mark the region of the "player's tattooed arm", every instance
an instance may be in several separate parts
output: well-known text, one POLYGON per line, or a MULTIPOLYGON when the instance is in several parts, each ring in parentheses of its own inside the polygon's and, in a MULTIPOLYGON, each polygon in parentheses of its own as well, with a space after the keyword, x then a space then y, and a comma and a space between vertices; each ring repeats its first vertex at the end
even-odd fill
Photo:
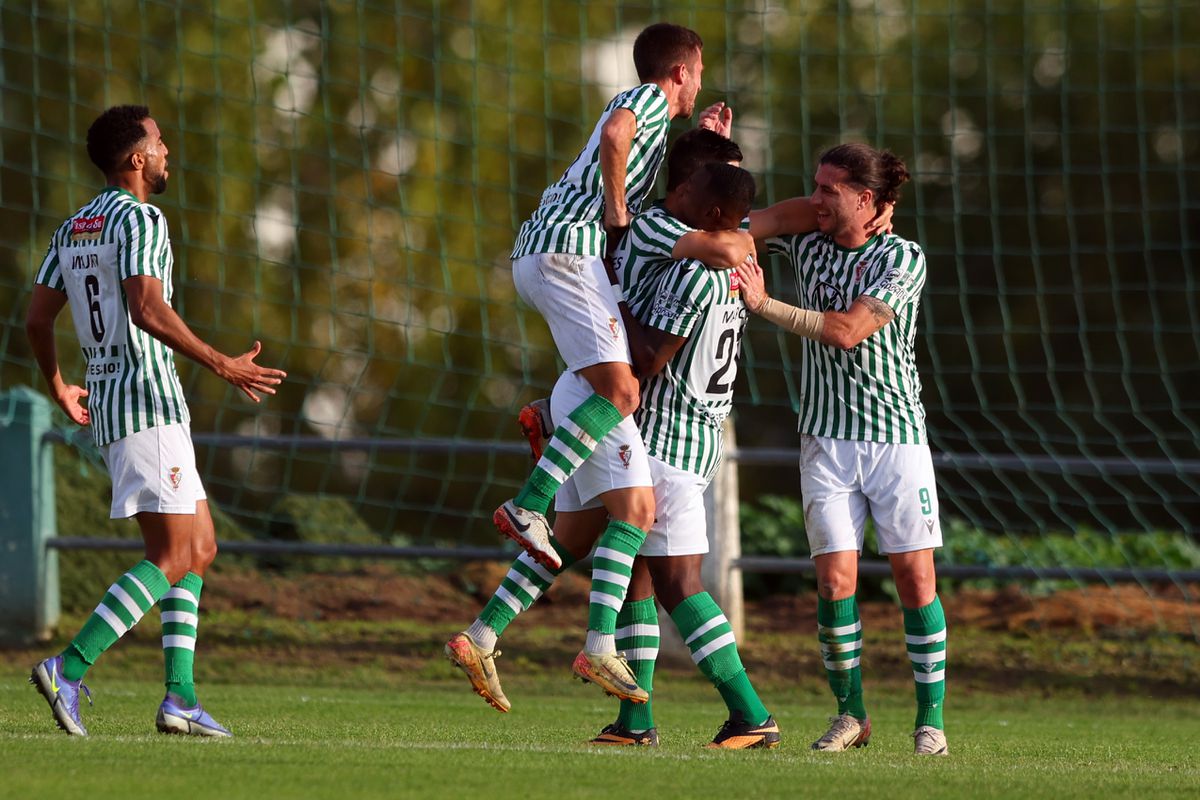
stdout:
POLYGON ((895 311, 888 304, 872 296, 865 295, 858 297, 847 312, 830 311, 825 313, 825 323, 821 337, 822 343, 843 349, 852 349, 895 319, 895 311))

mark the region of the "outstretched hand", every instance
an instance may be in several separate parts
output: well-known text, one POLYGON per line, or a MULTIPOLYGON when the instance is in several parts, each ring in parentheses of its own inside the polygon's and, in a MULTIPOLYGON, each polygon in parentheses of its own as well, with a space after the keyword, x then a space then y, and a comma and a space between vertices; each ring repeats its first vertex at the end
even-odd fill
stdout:
POLYGON ((739 278, 739 292, 748 310, 756 314, 767 298, 765 287, 764 273, 760 266, 754 261, 748 259, 736 267, 736 271, 739 278))
POLYGON ((90 416, 88 408, 85 402, 81 402, 81 398, 86 398, 89 393, 85 388, 75 385, 64 385, 62 391, 54 397, 55 401, 73 422, 81 426, 88 426, 90 422, 90 416))
POLYGON ((731 138, 732 124, 732 109, 726 106, 724 102, 717 102, 704 109, 700 114, 697 127, 711 130, 727 138, 731 138))
POLYGON ((262 401, 258 393, 273 395, 277 392, 273 387, 281 383, 288 374, 281 370, 262 367, 253 362, 261 350, 261 342, 255 341, 251 349, 240 356, 228 359, 222 371, 222 377, 245 394, 256 403, 262 401))

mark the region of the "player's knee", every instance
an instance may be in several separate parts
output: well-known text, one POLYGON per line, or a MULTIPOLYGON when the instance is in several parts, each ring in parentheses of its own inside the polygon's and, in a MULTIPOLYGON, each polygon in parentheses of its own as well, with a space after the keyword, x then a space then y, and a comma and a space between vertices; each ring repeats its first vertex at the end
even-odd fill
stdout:
POLYGON ((644 531, 648 531, 653 524, 655 516, 655 505, 652 491, 638 492, 636 497, 632 498, 626 510, 626 517, 625 521, 644 531))
POLYGON ((669 614, 687 598, 704 591, 704 587, 697 576, 688 575, 669 578, 655 586, 657 597, 669 614))
POLYGON ((818 581, 818 593, 821 598, 830 601, 845 599, 853 595, 856 590, 855 582, 849 575, 832 574, 821 576, 818 581))
POLYGON ((201 575, 214 561, 218 552, 218 546, 215 539, 200 546, 194 548, 192 558, 191 567, 191 571, 201 575))
POLYGON ((893 576, 899 598, 902 606, 912 609, 923 607, 932 602, 936 594, 936 586, 931 576, 913 573, 893 576))
POLYGON ((173 585, 179 582, 186 574, 190 568, 190 558, 173 555, 166 555, 156 560, 155 563, 163 574, 169 584, 173 585))

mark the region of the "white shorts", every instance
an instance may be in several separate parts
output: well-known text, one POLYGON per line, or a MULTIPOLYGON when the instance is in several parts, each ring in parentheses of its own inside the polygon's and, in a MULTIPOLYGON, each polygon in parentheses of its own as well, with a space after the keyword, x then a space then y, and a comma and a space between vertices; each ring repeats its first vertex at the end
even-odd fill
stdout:
POLYGON ((879 554, 893 554, 940 547, 942 543, 936 487, 930 450, 926 445, 863 442, 802 435, 800 468, 806 530, 812 556, 841 551, 862 551, 867 515, 875 521, 879 554))
POLYGON ((110 516, 115 519, 126 518, 141 512, 173 514, 195 514, 197 502, 207 498, 197 470, 189 425, 171 424, 142 430, 101 447, 101 454, 112 478, 112 501, 110 516))
POLYGON ((522 299, 537 310, 547 322, 559 353, 571 372, 601 363, 616 362, 631 363, 626 335, 617 303, 601 257, 569 254, 530 254, 513 261, 513 278, 515 286, 522 299))
MULTIPOLYGON (((599 495, 612 490, 653 486, 645 444, 632 416, 625 418, 599 441, 591 456, 576 469, 556 494, 555 509, 561 511, 572 511, 600 507, 599 495)), ((551 417, 556 425, 593 394, 594 390, 587 381, 576 373, 568 372, 559 377, 551 395, 551 417)))
MULTIPOLYGON (((650 455, 648 459, 656 506, 654 522, 639 552, 640 556, 681 556, 707 553, 709 549, 704 493, 710 481, 694 473, 678 469, 650 455)), ((556 511, 575 511, 600 507, 600 500, 579 504, 577 493, 560 491, 556 497, 556 511)))

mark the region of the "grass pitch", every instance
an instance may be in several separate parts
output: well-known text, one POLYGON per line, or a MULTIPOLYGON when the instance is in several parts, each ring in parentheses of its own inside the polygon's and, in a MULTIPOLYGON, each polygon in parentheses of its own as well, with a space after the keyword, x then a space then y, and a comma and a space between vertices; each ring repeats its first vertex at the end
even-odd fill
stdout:
POLYGON ((1200 742, 1200 704, 1190 697, 1168 702, 1143 698, 962 694, 951 684, 947 717, 951 756, 943 759, 917 759, 911 755, 912 689, 868 692, 876 732, 869 748, 844 754, 813 754, 807 744, 823 730, 831 701, 813 686, 770 685, 762 694, 782 726, 784 742, 778 751, 724 753, 702 750, 725 715, 713 689, 699 680, 666 673, 656 683, 656 716, 664 744, 658 749, 592 748, 582 743, 615 717, 616 704, 594 688, 571 683, 560 670, 505 681, 515 709, 505 716, 488 708, 448 666, 443 677, 432 679, 428 669, 413 683, 396 687, 396 675, 379 689, 359 670, 337 685, 209 684, 202 689, 205 705, 237 734, 235 740, 200 740, 156 735, 153 719, 162 688, 150 679, 134 683, 114 672, 93 676, 97 705, 84 711, 91 739, 72 739, 53 728, 47 706, 11 660, 0 671, 0 797, 127 798, 177 792, 201 798, 276 798, 469 797, 473 798, 798 797, 978 798, 995 797, 1194 797, 1200 782, 1195 743, 1200 742))

